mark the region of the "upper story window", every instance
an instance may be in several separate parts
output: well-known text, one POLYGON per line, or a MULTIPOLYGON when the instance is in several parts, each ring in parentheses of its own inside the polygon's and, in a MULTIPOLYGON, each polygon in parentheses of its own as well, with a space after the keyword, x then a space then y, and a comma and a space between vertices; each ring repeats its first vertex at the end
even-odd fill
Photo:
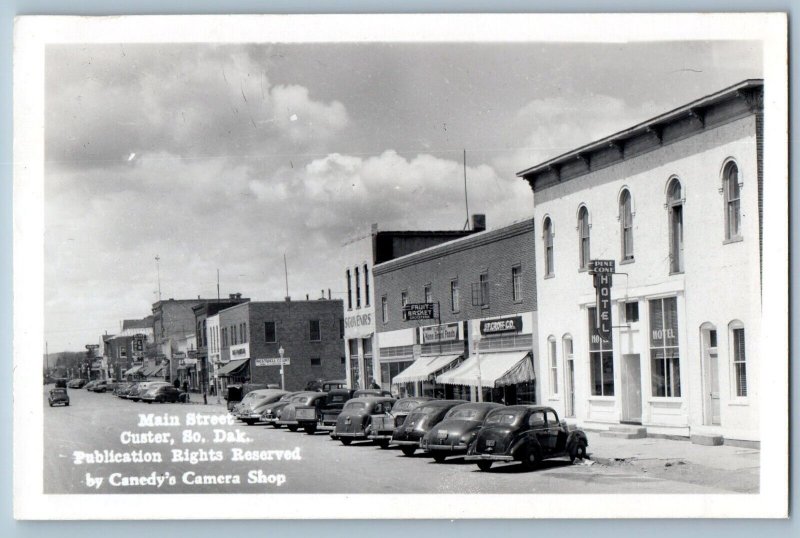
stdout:
POLYGON ((318 320, 309 320, 309 339, 312 341, 321 341, 321 336, 320 321, 318 320))
POLYGON ((388 313, 388 301, 386 296, 382 296, 381 299, 381 305, 382 321, 384 324, 387 323, 389 318, 388 313))
POLYGON ((351 273, 349 269, 346 271, 347 287, 347 306, 348 310, 352 310, 352 290, 351 273))
POLYGON ((732 346, 731 344, 734 381, 734 392, 736 396, 740 398, 747 397, 746 355, 745 336, 745 330, 743 325, 739 321, 735 321, 730 324, 732 346))
POLYGON ((424 299, 426 303, 432 303, 433 301, 432 293, 432 289, 430 284, 427 284, 424 288, 424 299))
POLYGON ((726 213, 725 218, 725 240, 736 240, 741 239, 741 216, 739 170, 735 162, 729 162, 725 167, 723 173, 723 187, 726 213))
POLYGON ((544 247, 545 259, 545 277, 552 276, 554 275, 553 240, 554 233, 553 232, 553 224, 550 218, 548 217, 544 219, 543 232, 544 247))
POLYGON ((401 307, 405 307, 408 303, 408 292, 406 291, 402 291, 401 294, 401 307))
POLYGON ((370 306, 370 293, 369 274, 369 270, 367 264, 364 264, 363 269, 364 284, 365 294, 364 300, 366 308, 370 306))
POLYGON ((668 188, 667 195, 667 201, 669 216, 669 246, 670 268, 670 273, 679 273, 683 271, 683 204, 682 190, 680 182, 677 178, 673 178, 668 188))
POLYGON ((204 319, 202 322, 202 327, 201 331, 202 339, 202 346, 207 348, 208 344, 207 331, 207 320, 204 319))
POLYGON ((488 273, 482 273, 479 277, 480 306, 489 307, 489 290, 488 273))
POLYGON ((459 304, 460 300, 459 293, 458 278, 450 281, 450 293, 451 311, 456 312, 459 310, 459 304))
POLYGON ((517 265, 512 267, 512 299, 514 302, 518 302, 522 300, 522 278, 521 266, 517 265))
POLYGON ((588 210, 584 205, 579 209, 578 218, 579 254, 579 269, 583 270, 588 269, 588 265, 590 258, 590 231, 588 210))
POLYGON ((619 204, 619 216, 621 225, 622 253, 622 261, 633 261, 634 257, 633 242, 633 221, 632 201, 630 192, 625 188, 620 195, 619 204))
POLYGON ((361 308, 361 291, 360 280, 359 269, 357 266, 355 269, 355 279, 356 301, 356 308, 361 308))
POLYGON ((265 343, 276 343, 276 323, 273 321, 267 321, 264 323, 265 329, 265 343))

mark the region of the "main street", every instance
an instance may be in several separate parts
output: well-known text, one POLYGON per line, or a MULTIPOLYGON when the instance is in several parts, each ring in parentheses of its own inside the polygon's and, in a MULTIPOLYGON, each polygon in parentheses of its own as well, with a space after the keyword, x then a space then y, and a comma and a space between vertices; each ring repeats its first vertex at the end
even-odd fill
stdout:
MULTIPOLYGON (((397 449, 383 450, 367 442, 345 446, 322 433, 311 435, 261 425, 249 426, 234 421, 229 424, 225 408, 212 397, 209 404, 149 404, 121 399, 111 394, 95 394, 82 389, 70 389, 71 406, 49 408, 44 398, 44 493, 490 493, 728 493, 752 490, 751 481, 743 484, 735 471, 723 477, 718 472, 706 481, 702 470, 687 463, 685 472, 670 474, 654 468, 649 472, 623 465, 573 464, 566 460, 548 460, 538 471, 524 472, 519 464, 497 465, 488 472, 480 472, 475 465, 457 456, 440 465, 420 453, 407 458, 397 449), (218 424, 187 425, 193 419, 218 424), (234 455, 247 456, 250 461, 231 461, 234 455), (112 460, 120 463, 91 463, 98 460, 112 460), (140 462, 124 463, 122 458, 130 458, 140 462), (140 479, 145 485, 126 485, 140 479), (162 462, 152 461, 160 455, 162 462)), ((590 455, 594 434, 590 434, 590 455)))

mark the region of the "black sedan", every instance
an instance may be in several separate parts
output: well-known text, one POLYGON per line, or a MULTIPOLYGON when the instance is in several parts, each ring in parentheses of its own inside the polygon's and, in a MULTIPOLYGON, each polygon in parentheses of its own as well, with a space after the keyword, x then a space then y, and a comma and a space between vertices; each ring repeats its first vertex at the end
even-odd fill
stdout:
POLYGON ((330 434, 331 438, 340 440, 342 444, 348 445, 355 440, 367 440, 370 432, 372 416, 384 413, 391 409, 395 401, 392 397, 381 396, 364 397, 354 398, 348 401, 337 418, 335 429, 330 434))
POLYGON ((504 406, 498 403, 482 402, 484 403, 468 403, 455 406, 449 410, 442 421, 428 431, 420 442, 420 448, 433 457, 437 463, 443 462, 448 455, 465 454, 477 435, 486 417, 490 411, 504 406))
POLYGON ((520 461, 526 469, 533 469, 545 459, 568 456, 571 462, 578 458, 585 459, 588 442, 585 434, 581 429, 570 430, 565 421, 559 421, 558 416, 553 408, 529 405, 516 405, 494 410, 488 414, 476 439, 469 449, 465 460, 474 461, 482 471, 488 470, 494 462, 505 462, 520 461))
POLYGON ((141 400, 147 403, 157 402, 161 403, 170 402, 174 403, 178 401, 181 393, 181 391, 173 386, 168 384, 160 384, 148 388, 141 396, 141 400))
POLYGON ((404 455, 409 456, 413 455, 425 434, 433 427, 440 422, 451 408, 468 402, 461 400, 435 400, 419 406, 412 411, 403 423, 393 433, 391 444, 400 446, 404 455))
POLYGON ((388 448, 392 438, 395 429, 401 425, 412 411, 421 404, 434 400, 434 398, 428 397, 408 397, 397 400, 390 410, 382 414, 372 416, 369 437, 372 440, 382 448, 388 448))

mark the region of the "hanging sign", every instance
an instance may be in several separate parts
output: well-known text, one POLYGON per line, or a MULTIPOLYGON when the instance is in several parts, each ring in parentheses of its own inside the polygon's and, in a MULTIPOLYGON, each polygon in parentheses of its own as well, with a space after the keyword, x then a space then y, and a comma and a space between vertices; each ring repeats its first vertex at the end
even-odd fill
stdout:
POLYGON ((404 306, 402 312, 403 320, 408 321, 430 319, 435 319, 434 311, 435 303, 412 303, 404 306))
POLYGON ((596 292, 596 315, 595 326, 597 335, 608 343, 610 343, 612 338, 612 323, 611 298, 612 276, 615 270, 615 264, 614 260, 592 260, 589 264, 589 273, 593 275, 593 282, 596 292))

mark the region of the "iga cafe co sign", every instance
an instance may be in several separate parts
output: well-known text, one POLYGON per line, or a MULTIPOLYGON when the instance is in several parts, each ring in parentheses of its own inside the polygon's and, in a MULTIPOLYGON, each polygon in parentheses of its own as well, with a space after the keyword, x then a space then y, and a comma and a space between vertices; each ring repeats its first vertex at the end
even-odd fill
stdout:
POLYGON ((612 276, 615 272, 615 260, 592 260, 589 262, 588 273, 593 276, 593 284, 596 291, 596 316, 595 325, 596 333, 592 338, 598 338, 610 344, 612 337, 611 287, 612 285, 612 276))

